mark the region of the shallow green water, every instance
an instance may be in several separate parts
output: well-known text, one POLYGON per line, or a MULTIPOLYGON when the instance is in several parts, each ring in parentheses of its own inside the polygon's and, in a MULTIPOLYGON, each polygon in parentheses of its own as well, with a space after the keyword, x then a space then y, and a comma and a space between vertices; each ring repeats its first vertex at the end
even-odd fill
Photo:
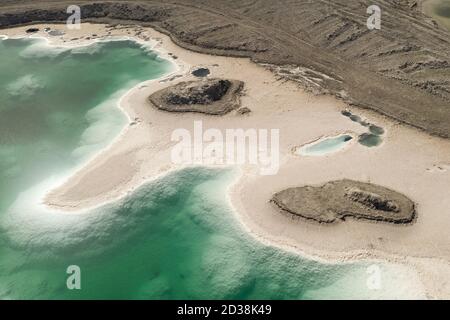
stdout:
POLYGON ((378 126, 370 123, 365 120, 363 120, 360 116, 352 114, 350 111, 345 110, 340 113, 347 117, 351 120, 358 123, 362 126, 368 128, 368 132, 360 134, 358 137, 358 143, 364 146, 369 148, 376 147, 381 145, 383 141, 383 136, 385 132, 384 128, 378 126))
POLYGON ((378 126, 374 125, 370 125, 369 128, 370 133, 374 134, 372 135, 377 135, 379 136, 384 134, 385 132, 386 131, 382 128, 378 126))
POLYGON ((51 211, 39 205, 39 198, 54 182, 111 140, 125 124, 124 116, 114 107, 123 92, 142 80, 159 77, 170 69, 170 65, 133 42, 127 41, 107 42, 69 50, 50 47, 40 40, 0 40, 0 97, 0 154, 0 298, 84 299, 215 298, 248 298, 271 299, 414 297, 416 292, 410 287, 411 277, 406 273, 392 272, 392 266, 382 265, 382 288, 374 290, 367 287, 366 263, 342 265, 321 264, 259 243, 249 236, 236 221, 225 197, 227 187, 235 176, 232 171, 193 168, 174 173, 143 186, 124 199, 82 214, 51 211), (81 269, 81 290, 68 290, 66 286, 66 267, 77 264, 81 269))
POLYGON ((337 136, 325 138, 317 142, 312 143, 303 147, 299 150, 299 154, 303 155, 314 156, 321 156, 326 154, 335 152, 345 147, 345 145, 353 139, 352 136, 345 134, 337 136))
POLYGON ((0 41, 0 68, 1 72, 0 83, 0 159, 0 208, 5 208, 20 190, 41 180, 49 175, 69 169, 110 141, 124 125, 126 119, 122 112, 115 106, 119 97, 127 90, 143 80, 161 76, 169 67, 155 56, 151 56, 137 44, 127 41, 115 41, 71 49, 51 47, 42 39, 11 39, 0 41))

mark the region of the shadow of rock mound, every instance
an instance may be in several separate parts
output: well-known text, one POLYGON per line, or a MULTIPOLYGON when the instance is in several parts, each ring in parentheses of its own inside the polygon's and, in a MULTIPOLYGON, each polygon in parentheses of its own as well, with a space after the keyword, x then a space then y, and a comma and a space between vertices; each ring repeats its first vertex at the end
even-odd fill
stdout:
POLYGON ((171 112, 196 112, 214 115, 222 115, 240 107, 240 96, 244 83, 240 81, 220 79, 205 79, 196 81, 182 82, 156 92, 148 98, 158 109, 171 112))
POLYGON ((273 197, 271 201, 284 211, 296 216, 322 223, 336 223, 346 219, 348 217, 373 221, 397 224, 409 224, 413 222, 416 215, 414 203, 407 197, 393 190, 377 185, 344 179, 346 180, 331 181, 320 187, 307 186, 287 189, 277 193, 273 197))

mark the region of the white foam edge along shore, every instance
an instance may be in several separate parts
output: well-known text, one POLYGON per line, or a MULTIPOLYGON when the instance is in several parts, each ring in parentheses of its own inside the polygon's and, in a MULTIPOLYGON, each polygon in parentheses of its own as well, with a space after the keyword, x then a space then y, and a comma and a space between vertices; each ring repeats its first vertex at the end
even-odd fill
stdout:
MULTIPOLYGON (((280 129, 280 170, 275 176, 261 176, 257 167, 244 165, 240 167, 240 175, 229 189, 228 197, 238 219, 247 230, 259 240, 269 244, 294 251, 308 257, 334 263, 372 259, 397 263, 414 269, 424 287, 427 298, 450 298, 450 235, 448 231, 450 224, 450 171, 429 171, 433 166, 450 163, 450 141, 434 137, 370 111, 357 110, 358 114, 387 129, 383 144, 376 148, 369 148, 356 144, 342 152, 324 157, 299 157, 292 154, 292 148, 306 143, 320 136, 331 136, 344 132, 364 133, 365 129, 340 114, 341 110, 350 108, 341 101, 329 96, 315 96, 305 92, 293 83, 281 83, 268 71, 247 59, 214 56, 196 53, 178 47, 166 36, 152 29, 138 27, 150 39, 157 39, 152 49, 176 55, 181 77, 171 81, 152 81, 134 88, 121 98, 121 107, 130 119, 141 119, 138 124, 124 129, 114 142, 95 156, 60 185, 46 194, 45 203, 53 208, 77 212, 116 200, 131 192, 142 184, 182 167, 171 164, 170 152, 175 143, 171 139, 172 131, 181 127, 192 130, 194 121, 202 120, 204 127, 222 130, 237 128, 280 129), (418 220, 411 226, 398 226, 350 220, 333 226, 316 225, 281 214, 269 201, 273 193, 289 187, 308 185, 320 185, 328 181, 345 178, 379 184, 405 194, 417 204, 418 220), (186 71, 197 64, 211 69, 211 76, 235 79, 245 82, 245 95, 241 98, 242 106, 252 109, 251 115, 243 116, 233 112, 220 118, 198 114, 176 114, 159 111, 149 105, 147 97, 155 91, 178 82, 195 79, 186 71)), ((95 34, 100 38, 115 36, 130 36, 127 32, 137 27, 110 30, 106 25, 86 24, 79 30, 68 30, 64 36, 51 38, 49 43, 67 44, 70 38, 80 38, 95 34)), ((21 27, 1 31, 8 36, 24 36, 26 28, 21 27)), ((36 27, 60 27, 45 24, 36 27)))

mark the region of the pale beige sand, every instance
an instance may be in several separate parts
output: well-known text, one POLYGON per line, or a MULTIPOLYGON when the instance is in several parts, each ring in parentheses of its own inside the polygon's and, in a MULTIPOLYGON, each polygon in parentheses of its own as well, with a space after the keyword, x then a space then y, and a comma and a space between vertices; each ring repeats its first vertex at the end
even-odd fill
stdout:
MULTIPOLYGON (((176 114, 159 111, 149 105, 145 100, 152 92, 182 80, 191 80, 193 76, 188 75, 170 82, 151 81, 129 92, 122 100, 121 106, 131 119, 139 118, 137 124, 125 129, 115 143, 101 153, 65 183, 49 193, 45 201, 53 207, 75 210, 99 205, 131 192, 145 182, 178 167, 171 164, 170 154, 172 130, 179 128, 192 129, 194 120, 202 120, 204 128, 217 128, 222 130, 233 128, 280 129, 281 169, 275 176, 260 176, 256 167, 244 166, 240 168, 242 174, 230 189, 229 196, 240 222, 259 240, 328 261, 348 261, 364 258, 380 259, 399 262, 414 267, 418 272, 430 298, 450 298, 450 141, 433 137, 368 111, 351 110, 387 130, 383 146, 369 149, 354 142, 342 151, 321 157, 303 157, 292 154, 294 148, 323 136, 335 135, 346 132, 361 133, 367 130, 339 113, 346 105, 332 97, 317 97, 305 92, 292 83, 279 82, 270 72, 246 59, 227 58, 194 53, 178 47, 167 37, 151 29, 145 29, 145 34, 160 41, 156 49, 177 54, 181 74, 185 74, 191 66, 208 66, 213 76, 240 80, 246 83, 246 93, 241 103, 253 111, 250 115, 244 116, 233 113, 220 117, 197 114, 176 114), (372 182, 401 192, 417 203, 418 219, 413 226, 396 226, 358 221, 350 221, 330 226, 310 223, 283 215, 268 202, 273 193, 288 187, 322 183, 343 178, 372 182)), ((65 39, 95 33, 101 36, 106 34, 105 27, 100 25, 83 25, 81 31, 71 31, 65 39)), ((1 33, 12 35, 22 34, 25 28, 16 28, 1 33)), ((113 35, 128 35, 128 29, 113 31, 113 35)))

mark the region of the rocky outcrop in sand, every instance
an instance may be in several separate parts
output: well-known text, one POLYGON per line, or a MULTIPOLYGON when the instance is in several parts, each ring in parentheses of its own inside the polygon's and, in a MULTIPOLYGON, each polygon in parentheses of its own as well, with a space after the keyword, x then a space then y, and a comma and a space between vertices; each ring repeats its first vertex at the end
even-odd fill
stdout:
POLYGON ((159 109, 172 112, 196 112, 214 115, 222 115, 240 107, 240 93, 243 87, 243 82, 235 80, 217 79, 203 79, 205 80, 182 82, 161 90, 151 95, 149 99, 152 104, 159 109))
POLYGON ((416 216, 414 203, 407 197, 393 190, 377 185, 350 180, 340 180, 326 183, 325 185, 319 187, 307 186, 287 189, 277 193, 273 197, 271 201, 284 211, 296 216, 322 223, 337 223, 349 217, 351 218, 368 220, 396 224, 408 224, 413 222, 416 216))

